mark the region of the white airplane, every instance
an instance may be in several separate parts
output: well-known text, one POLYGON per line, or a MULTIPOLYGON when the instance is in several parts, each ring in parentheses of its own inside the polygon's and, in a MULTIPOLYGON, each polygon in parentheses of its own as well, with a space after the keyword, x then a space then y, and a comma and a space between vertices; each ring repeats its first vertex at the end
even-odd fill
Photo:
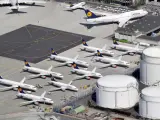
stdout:
POLYGON ((9 80, 5 79, 3 79, 0 75, 0 84, 3 84, 9 86, 9 87, 0 88, 0 91, 5 91, 13 89, 13 90, 17 90, 19 86, 20 87, 28 90, 34 91, 38 90, 37 89, 35 86, 27 84, 24 83, 26 79, 25 77, 19 82, 9 80))
POLYGON ((66 66, 64 65, 71 66, 72 63, 74 62, 79 65, 84 67, 88 67, 89 65, 87 62, 79 60, 77 60, 78 58, 78 54, 75 58, 71 58, 60 56, 56 55, 58 54, 52 49, 54 48, 51 48, 52 54, 48 57, 52 60, 54 60, 63 62, 65 62, 58 65, 57 66, 57 67, 66 66))
POLYGON ((103 68, 110 67, 110 66, 115 68, 118 66, 116 65, 121 66, 129 67, 130 63, 129 65, 129 62, 121 60, 122 59, 122 55, 121 57, 120 55, 118 59, 109 57, 103 57, 101 53, 99 53, 101 52, 97 50, 97 57, 96 55, 95 60, 103 63, 107 63, 109 64, 103 67, 100 68, 103 68))
POLYGON ((60 90, 65 91, 67 89, 72 90, 77 92, 78 90, 78 88, 72 85, 71 85, 73 81, 70 81, 68 84, 56 81, 49 81, 48 84, 56 86, 61 88, 57 88, 49 90, 48 93, 51 93, 49 92, 60 90))
POLYGON ((133 55, 137 53, 140 54, 142 53, 143 49, 139 48, 139 44, 138 44, 134 47, 124 45, 120 45, 116 42, 118 41, 113 41, 113 43, 111 47, 113 49, 124 51, 126 52, 122 53, 122 55, 129 54, 129 55, 133 55))
POLYGON ((82 45, 80 49, 83 50, 90 52, 94 52, 93 56, 94 55, 97 54, 97 50, 98 50, 102 53, 100 54, 110 55, 108 56, 113 56, 114 54, 112 51, 108 50, 106 50, 106 44, 102 47, 104 48, 98 48, 90 46, 89 47, 85 40, 82 40, 83 44, 82 42, 82 45))
POLYGON ((39 68, 31 67, 27 61, 25 60, 24 59, 25 65, 23 68, 23 72, 24 71, 30 72, 37 73, 37 75, 31 75, 30 78, 33 78, 40 77, 45 79, 46 77, 46 76, 58 78, 63 79, 63 75, 59 73, 55 72, 53 72, 51 71, 53 67, 52 66, 48 68, 48 70, 41 69, 39 68))
POLYGON ((18 4, 33 4, 34 5, 36 3, 47 3, 45 1, 31 0, 0 0, 0 5, 10 5, 12 6, 8 8, 11 9, 13 12, 18 11, 18 10, 23 8, 27 8, 29 6, 22 6, 18 4))
POLYGON ((117 15, 113 15, 100 17, 96 15, 92 12, 88 10, 87 12, 86 10, 86 14, 88 18, 87 20, 86 18, 86 23, 81 23, 81 24, 86 26, 89 25, 91 26, 96 25, 94 26, 99 25, 103 25, 111 23, 117 23, 117 22, 119 23, 119 27, 121 27, 127 22, 130 20, 131 20, 142 17, 148 14, 148 12, 141 9, 142 10, 136 10, 123 13, 117 15))
POLYGON ((43 91, 45 92, 41 94, 41 96, 34 95, 32 94, 28 94, 24 92, 22 88, 19 87, 18 90, 17 98, 21 98, 29 100, 30 100, 32 101, 23 102, 20 104, 21 106, 26 105, 32 104, 33 103, 37 105, 37 104, 42 103, 53 104, 54 103, 52 99, 48 98, 45 97, 46 91, 43 91))
POLYGON ((78 9, 83 9, 83 8, 86 3, 84 2, 79 2, 81 3, 74 4, 70 4, 66 9, 67 11, 71 11, 71 12, 78 9))
POLYGON ((84 69, 79 69, 77 65, 74 63, 73 64, 73 68, 71 72, 74 73, 81 75, 83 75, 79 77, 79 76, 75 78, 77 79, 81 79, 85 78, 89 80, 91 79, 91 77, 95 78, 99 78, 103 77, 101 74, 96 72, 96 66, 92 71, 82 70, 84 69))

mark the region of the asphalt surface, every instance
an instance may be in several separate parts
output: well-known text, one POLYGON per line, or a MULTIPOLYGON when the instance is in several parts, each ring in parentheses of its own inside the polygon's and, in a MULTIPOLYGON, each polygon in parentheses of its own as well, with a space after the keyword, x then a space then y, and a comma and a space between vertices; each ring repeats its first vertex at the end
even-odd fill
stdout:
MULTIPOLYGON (((6 13, 10 11, 6 8, 0 8, 0 20, 5 21, 0 28, 0 35, 10 32, 29 24, 60 30, 82 35, 96 37, 88 42, 89 45, 99 47, 103 47, 106 43, 108 50, 112 42, 107 36, 112 35, 117 27, 117 25, 113 24, 108 25, 104 26, 94 27, 89 30, 83 26, 78 23, 84 21, 83 16, 84 18, 84 11, 78 10, 72 13, 64 11, 64 4, 61 4, 53 2, 45 3, 45 7, 31 7, 22 10, 28 13, 24 14, 14 14, 6 15, 6 13)), ((22 61, 8 58, 4 57, 0 57, 0 75, 4 78, 16 81, 20 81, 24 76, 28 77, 32 73, 22 72, 21 71, 24 64, 22 61)), ((92 57, 86 57, 89 53, 82 51, 80 51, 80 45, 79 45, 59 54, 60 55, 68 57, 74 57, 78 54, 80 60, 84 60, 90 64, 88 70, 92 70, 96 65, 97 71, 103 75, 116 74, 124 74, 129 70, 122 67, 113 68, 99 69, 98 68, 103 66, 103 63, 95 63, 91 61, 92 57)), ((0 115, 3 115, 11 113, 16 113, 29 110, 30 106, 23 107, 19 107, 20 103, 26 100, 16 99, 16 91, 7 91, 0 93, 0 115)), ((48 86, 46 82, 50 80, 50 78, 45 79, 37 78, 38 79, 27 80, 26 83, 34 85, 39 84, 44 87, 40 89, 32 94, 41 95, 44 90, 48 90, 54 87, 52 86, 48 86)), ((63 92, 61 91, 57 91, 50 95, 47 94, 45 97, 52 98, 55 103, 53 104, 58 104, 64 101, 60 100, 65 97, 63 96, 69 97, 75 94, 74 92, 70 91, 63 92)), ((61 82, 67 83, 72 80, 73 80, 76 75, 71 75, 70 72, 71 68, 67 67, 59 67, 52 70, 63 74, 64 78, 61 82)), ((33 66, 44 69, 48 69, 51 65, 56 66, 58 62, 50 61, 46 57, 46 59, 36 64, 30 64, 33 66)), ((74 85, 80 89, 78 92, 79 94, 85 90, 79 88, 81 87, 89 84, 91 85, 95 83, 96 79, 87 80, 84 79, 73 82, 73 86, 74 85)), ((124 56, 122 59, 130 62, 139 60, 139 55, 134 56, 124 56)), ((120 54, 121 52, 114 50, 115 56, 120 54)), ((44 49, 48 51, 48 46, 43 45, 44 49)), ((28 54, 32 54, 30 52, 35 52, 28 49, 26 52, 29 52, 28 54)), ((137 66, 133 63, 131 63, 131 68, 137 66)), ((0 86, 1 88, 5 86, 0 86)), ((25 52, 24 55, 26 56, 25 52)))
POLYGON ((52 48, 58 53, 60 53, 66 51, 66 50, 79 44, 81 44, 81 40, 82 38, 86 40, 87 41, 93 38, 93 37, 86 36, 72 33, 62 31, 48 28, 32 25, 28 25, 21 28, 6 34, 0 36, 0 56, 8 57, 11 58, 19 60, 23 60, 25 59, 29 62, 36 63, 41 61, 45 59, 51 52, 50 53, 50 48, 52 48))

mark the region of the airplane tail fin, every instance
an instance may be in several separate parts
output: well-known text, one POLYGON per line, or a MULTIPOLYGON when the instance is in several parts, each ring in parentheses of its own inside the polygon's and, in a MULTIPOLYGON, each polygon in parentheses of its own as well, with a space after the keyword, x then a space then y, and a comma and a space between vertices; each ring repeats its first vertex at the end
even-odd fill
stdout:
POLYGON ((96 69, 96 66, 92 71, 92 73, 95 73, 96 69))
POLYGON ((86 15, 88 19, 97 18, 98 16, 94 14, 94 13, 87 9, 84 9, 86 15))
POLYGON ((119 45, 116 40, 113 40, 113 44, 118 45, 119 45))
POLYGON ((103 57, 99 50, 97 50, 97 56, 99 57, 103 57))
POLYGON ((1 79, 3 79, 1 75, 0 78, 1 79))
POLYGON ((57 53, 53 50, 55 49, 51 48, 51 54, 53 55, 57 55, 57 53))
POLYGON ((88 46, 88 45, 84 39, 82 39, 82 43, 84 46, 88 46))
POLYGON ((73 63, 72 65, 74 69, 79 69, 79 68, 76 63, 73 63))
POLYGON ((30 67, 31 67, 27 61, 28 60, 24 60, 25 66, 30 67))
POLYGON ((105 44, 102 48, 104 51, 106 49, 107 45, 105 44))
POLYGON ((25 93, 21 87, 18 87, 18 93, 22 93, 25 94, 25 93))
POLYGON ((45 91, 41 94, 41 98, 45 98, 44 97, 46 93, 46 91, 45 91))
POLYGON ((20 82, 20 83, 24 83, 26 79, 25 76, 20 82))
POLYGON ((77 60, 79 56, 80 55, 76 55, 74 58, 74 60, 77 60))

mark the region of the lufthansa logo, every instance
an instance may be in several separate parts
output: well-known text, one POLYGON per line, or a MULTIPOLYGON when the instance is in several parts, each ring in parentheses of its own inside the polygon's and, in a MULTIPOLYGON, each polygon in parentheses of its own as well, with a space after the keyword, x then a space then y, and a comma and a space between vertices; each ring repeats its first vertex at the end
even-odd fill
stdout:
POLYGON ((90 13, 89 11, 87 14, 88 17, 91 17, 92 15, 91 11, 90 13))

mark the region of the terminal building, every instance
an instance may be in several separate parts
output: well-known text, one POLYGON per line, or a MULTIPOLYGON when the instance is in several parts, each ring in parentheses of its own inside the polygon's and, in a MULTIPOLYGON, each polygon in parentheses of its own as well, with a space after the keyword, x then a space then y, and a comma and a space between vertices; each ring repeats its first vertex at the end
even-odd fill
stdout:
POLYGON ((115 32, 115 38, 118 39, 123 39, 127 40, 131 42, 135 41, 142 42, 146 42, 150 44, 156 45, 157 43, 158 41, 159 43, 160 37, 160 26, 159 22, 160 20, 160 16, 156 15, 148 15, 144 17, 139 20, 138 20, 135 22, 128 24, 127 24, 123 27, 122 28, 118 28, 115 32))

